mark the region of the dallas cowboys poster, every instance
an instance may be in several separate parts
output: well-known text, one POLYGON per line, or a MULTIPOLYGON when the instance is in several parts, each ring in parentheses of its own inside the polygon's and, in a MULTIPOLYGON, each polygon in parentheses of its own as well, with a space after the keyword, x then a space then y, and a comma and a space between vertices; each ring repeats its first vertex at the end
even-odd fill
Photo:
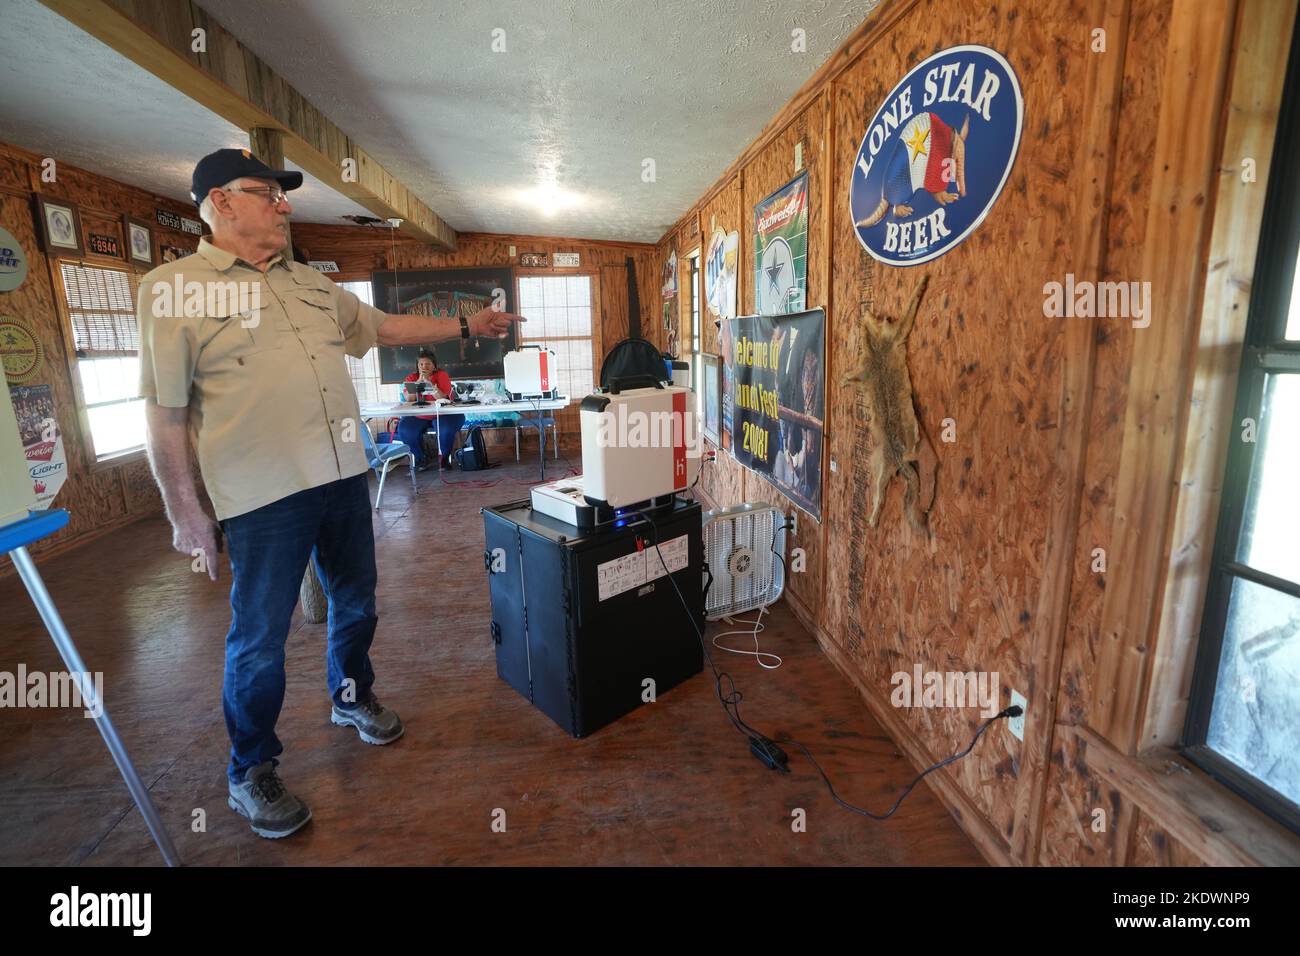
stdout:
POLYGON ((808 175, 807 170, 755 206, 755 309, 758 315, 783 315, 802 311, 805 307, 807 279, 808 218, 808 175))

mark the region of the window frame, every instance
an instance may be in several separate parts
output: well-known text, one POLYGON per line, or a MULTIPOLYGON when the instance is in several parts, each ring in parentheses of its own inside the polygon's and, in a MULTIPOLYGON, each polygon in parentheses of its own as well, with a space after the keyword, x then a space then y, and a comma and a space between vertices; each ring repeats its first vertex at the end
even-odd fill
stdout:
MULTIPOLYGON (((147 460, 147 445, 144 441, 140 445, 102 455, 97 452, 89 414, 90 408, 115 403, 98 403, 91 407, 86 402, 79 365, 82 359, 77 353, 67 290, 64 283, 62 265, 66 263, 86 268, 102 269, 124 273, 128 278, 128 288, 133 311, 138 308, 138 282, 150 271, 119 260, 87 256, 52 256, 48 259, 51 282, 56 292, 55 304, 65 348, 65 360, 74 400, 81 439, 78 443, 84 467, 91 473, 147 460)), ((65 456, 73 453, 65 435, 65 456)))
MULTIPOLYGON (((531 269, 523 270, 516 268, 514 278, 516 303, 522 303, 522 279, 565 279, 573 277, 584 277, 588 280, 591 315, 591 335, 586 337, 579 336, 551 337, 558 341, 580 341, 585 338, 590 342, 592 353, 592 389, 596 388, 600 381, 600 370, 605 354, 602 332, 604 318, 600 295, 600 275, 589 269, 531 269)), ((529 337, 526 331, 527 323, 521 328, 518 340, 518 345, 545 343, 545 337, 529 337)), ((586 395, 569 395, 570 405, 580 402, 586 395)))
MULTIPOLYGON (((1205 591, 1200 633, 1184 725, 1182 751, 1187 758, 1219 782, 1292 831, 1300 833, 1300 806, 1210 747, 1207 743, 1233 586, 1238 579, 1300 599, 1300 584, 1253 568, 1237 559, 1252 475, 1259 459, 1262 441, 1247 442, 1231 439, 1227 451, 1217 525, 1205 591)), ((1293 34, 1262 221, 1230 431, 1234 435, 1245 417, 1259 423, 1269 376, 1300 373, 1300 340, 1286 340, 1285 333, 1300 249, 1300 184, 1295 183, 1287 159, 1300 145, 1300 25, 1293 34)))
POLYGON ((678 283, 684 294, 689 290, 690 300, 688 313, 690 326, 690 377, 696 414, 703 418, 703 385, 702 356, 706 354, 702 300, 703 273, 699 266, 703 248, 697 247, 679 260, 679 272, 685 264, 688 280, 678 283))

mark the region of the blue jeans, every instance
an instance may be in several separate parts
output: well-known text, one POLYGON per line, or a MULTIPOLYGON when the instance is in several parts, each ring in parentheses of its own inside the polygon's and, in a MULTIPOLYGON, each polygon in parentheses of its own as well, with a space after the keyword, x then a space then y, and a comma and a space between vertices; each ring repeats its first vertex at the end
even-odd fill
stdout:
MULTIPOLYGON (((403 442, 411 448, 416 458, 417 465, 423 464, 425 458, 422 441, 424 434, 434 423, 415 416, 402 416, 399 421, 396 433, 396 440, 403 442)), ((456 435, 466 419, 463 414, 447 414, 438 416, 439 442, 443 454, 450 454, 454 447, 456 435)))
POLYGON ((312 558, 329 603, 327 658, 328 691, 340 707, 354 707, 369 694, 375 678, 368 655, 377 623, 375 589, 377 580, 368 473, 301 491, 245 514, 221 522, 232 573, 231 601, 232 621, 227 636, 222 708, 231 742, 230 779, 240 783, 249 769, 278 756, 283 749, 275 731, 285 692, 285 642, 308 560, 312 558), (347 678, 355 682, 355 694, 346 705, 341 701, 347 678))

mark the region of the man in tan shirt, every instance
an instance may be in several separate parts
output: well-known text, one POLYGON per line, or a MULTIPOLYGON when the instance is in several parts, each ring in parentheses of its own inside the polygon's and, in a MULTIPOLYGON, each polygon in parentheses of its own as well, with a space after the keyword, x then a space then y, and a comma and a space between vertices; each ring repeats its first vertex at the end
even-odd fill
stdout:
POLYGON ((344 356, 363 357, 372 346, 420 344, 475 335, 502 335, 521 317, 487 308, 469 319, 384 314, 286 254, 288 203, 284 192, 301 186, 302 173, 271 169, 244 150, 224 149, 204 157, 193 171, 192 196, 212 234, 193 255, 155 269, 141 280, 138 298, 142 397, 147 398, 148 452, 173 528, 173 546, 201 563, 215 582, 223 544, 231 565, 232 624, 227 635, 223 707, 231 744, 229 803, 262 837, 286 837, 307 823, 311 811, 285 788, 275 769, 282 747, 274 731, 285 691, 284 647, 305 566, 312 557, 329 600, 328 679, 333 723, 355 727, 366 743, 387 744, 405 732, 399 717, 375 698, 369 652, 375 629, 375 556, 362 420, 344 356), (209 518, 199 503, 190 464, 191 443, 218 521, 209 518))

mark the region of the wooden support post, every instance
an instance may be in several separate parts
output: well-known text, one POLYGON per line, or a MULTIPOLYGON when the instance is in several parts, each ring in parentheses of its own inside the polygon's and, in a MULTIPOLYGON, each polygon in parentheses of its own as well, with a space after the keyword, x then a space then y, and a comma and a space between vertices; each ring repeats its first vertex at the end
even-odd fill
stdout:
MULTIPOLYGON (((256 127, 249 130, 250 149, 254 156, 273 169, 285 169, 284 144, 284 132, 276 128, 256 127)), ((293 247, 290 228, 286 223, 286 246, 288 258, 293 258, 293 247)))

